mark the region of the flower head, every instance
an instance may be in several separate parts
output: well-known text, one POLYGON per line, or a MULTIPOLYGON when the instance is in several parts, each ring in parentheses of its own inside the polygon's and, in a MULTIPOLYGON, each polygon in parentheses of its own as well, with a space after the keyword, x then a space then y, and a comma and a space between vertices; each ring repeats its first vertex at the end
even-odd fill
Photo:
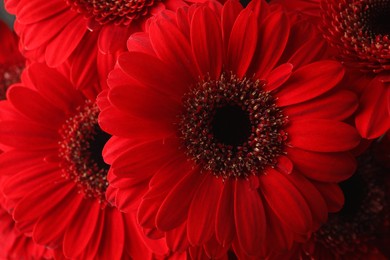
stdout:
POLYGON ((304 240, 326 220, 328 212, 340 209, 343 197, 336 183, 349 177, 355 169, 355 162, 349 151, 359 143, 359 137, 353 128, 341 121, 349 117, 357 107, 354 93, 336 88, 345 73, 340 63, 326 60, 314 62, 321 54, 322 46, 315 33, 300 33, 295 24, 291 24, 279 8, 272 8, 264 1, 252 1, 245 10, 237 1, 232 0, 222 5, 211 3, 179 9, 177 13, 167 12, 151 20, 146 32, 133 34, 128 41, 128 52, 119 56, 117 68, 109 74, 109 90, 101 95, 98 103, 101 110, 99 125, 112 136, 103 150, 105 161, 110 164, 108 198, 125 212, 138 208, 138 221, 150 237, 166 237, 168 245, 172 251, 184 251, 190 246, 200 246, 209 258, 220 257, 232 246, 237 256, 243 257, 264 255, 272 248, 289 248, 294 240, 304 240), (309 44, 317 47, 309 56, 305 49, 309 44))
MULTIPOLYGON (((6 198, 8 209, 12 211, 17 227, 21 232, 31 234, 33 239, 39 244, 56 249, 56 255, 76 259, 121 259, 131 257, 142 259, 151 256, 135 223, 134 214, 124 215, 105 201, 105 191, 108 185, 107 180, 108 167, 102 159, 101 152, 104 144, 110 136, 99 128, 97 120, 99 112, 95 100, 98 93, 101 89, 98 81, 90 81, 90 89, 77 90, 67 76, 42 64, 33 63, 25 70, 22 83, 12 86, 7 93, 7 101, 1 102, 0 143, 7 148, 0 156, 0 162, 4 179, 2 190, 6 198)), ((161 254, 165 253, 165 248, 161 247, 161 254)))

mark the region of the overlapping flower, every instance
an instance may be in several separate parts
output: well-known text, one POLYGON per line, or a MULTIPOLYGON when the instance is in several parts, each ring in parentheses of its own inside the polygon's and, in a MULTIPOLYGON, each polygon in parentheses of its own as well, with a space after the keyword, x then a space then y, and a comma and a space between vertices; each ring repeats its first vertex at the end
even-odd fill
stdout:
POLYGON ((389 210, 388 173, 390 113, 389 66, 389 29, 386 18, 390 10, 389 1, 277 0, 253 0, 245 7, 236 0, 220 1, 145 0, 127 1, 57 0, 4 0, 7 10, 16 15, 15 30, 20 40, 1 23, 0 84, 1 93, 0 110, 0 258, 11 259, 303 259, 375 258, 384 259, 390 255, 385 245, 389 238, 389 210))

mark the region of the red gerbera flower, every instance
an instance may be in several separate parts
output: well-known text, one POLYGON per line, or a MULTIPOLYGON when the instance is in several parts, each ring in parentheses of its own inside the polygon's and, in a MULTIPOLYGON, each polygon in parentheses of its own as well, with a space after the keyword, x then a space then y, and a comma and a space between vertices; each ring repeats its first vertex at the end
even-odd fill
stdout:
POLYGON ((30 233, 35 242, 49 247, 72 259, 128 259, 132 257, 138 259, 146 259, 152 256, 144 243, 134 219, 134 214, 125 215, 106 203, 104 194, 108 184, 106 178, 108 167, 102 160, 101 150, 109 135, 102 131, 97 123, 98 111, 95 98, 100 88, 94 81, 90 82, 91 88, 87 91, 77 91, 67 78, 55 70, 36 63, 28 67, 23 75, 23 83, 11 87, 8 92, 7 101, 0 102, 0 142, 9 148, 0 157, 0 165, 5 179, 2 189, 17 226, 24 233, 30 233))
POLYGON ((20 81, 20 75, 25 64, 25 60, 18 50, 18 39, 15 33, 12 32, 4 22, 0 21, 0 49, 2 50, 0 53, 0 100, 5 99, 5 93, 9 86, 16 82, 20 81))
POLYGON ((232 0, 222 6, 218 4, 202 5, 179 9, 177 13, 167 12, 150 22, 147 32, 134 34, 128 41, 129 52, 120 55, 117 69, 112 71, 108 83, 110 87, 107 95, 102 95, 100 100, 101 114, 99 122, 103 129, 113 135, 103 150, 105 160, 111 165, 109 196, 124 212, 132 209, 139 199, 138 220, 151 238, 165 235, 170 248, 175 251, 185 250, 189 245, 201 246, 209 257, 214 258, 224 255, 231 245, 240 258, 263 255, 270 248, 289 248, 294 240, 304 240, 326 220, 328 211, 340 210, 343 200, 341 191, 336 183, 349 177, 355 169, 355 162, 349 151, 361 141, 354 128, 340 121, 351 115, 356 108, 356 96, 351 92, 335 88, 345 75, 341 64, 335 61, 311 61, 322 51, 321 42, 313 39, 305 43, 296 27, 292 27, 280 8, 271 7, 264 1, 254 1, 243 10, 239 2, 232 0), (312 52, 307 53, 308 44, 315 47, 312 52))
POLYGON ((1 204, 0 209, 0 245, 1 243, 0 251, 0 255, 1 259, 52 259, 52 251, 44 247, 33 242, 32 238, 26 236, 22 233, 15 227, 15 223, 11 216, 5 209, 1 204))
POLYGON ((324 225, 316 232, 308 243, 304 244, 296 244, 293 250, 287 253, 274 255, 271 259, 362 259, 386 259, 390 256, 387 243, 390 235, 390 225, 389 221, 390 213, 390 193, 388 184, 390 180, 388 170, 381 166, 375 157, 373 151, 382 142, 374 142, 370 149, 358 158, 359 165, 356 173, 349 179, 340 184, 345 195, 346 200, 343 208, 340 212, 330 215, 328 222, 324 225))
POLYGON ((124 49, 126 44, 127 39, 132 32, 140 30, 142 24, 147 18, 163 9, 174 10, 192 1, 180 0, 163 0, 114 1, 98 0, 100 1, 82 0, 5 0, 5 4, 8 11, 16 15, 15 29, 21 38, 23 51, 30 58, 39 61, 45 60, 49 66, 53 67, 58 65, 65 61, 84 40, 90 36, 90 31, 99 31, 99 46, 102 51, 113 53, 118 50, 124 49))

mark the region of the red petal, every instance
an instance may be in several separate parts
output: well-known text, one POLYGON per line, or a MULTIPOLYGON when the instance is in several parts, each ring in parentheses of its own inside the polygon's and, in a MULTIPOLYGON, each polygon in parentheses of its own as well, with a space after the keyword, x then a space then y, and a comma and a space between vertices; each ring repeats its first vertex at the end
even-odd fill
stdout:
POLYGON ((189 244, 187 236, 187 222, 184 222, 183 224, 176 228, 170 231, 166 232, 166 238, 167 244, 170 250, 174 252, 182 252, 186 250, 189 246, 189 244))
POLYGON ((326 50, 327 46, 325 42, 321 34, 321 36, 315 38, 306 42, 300 46, 297 50, 294 50, 294 54, 289 58, 288 62, 292 64, 293 64, 293 66, 298 68, 305 65, 321 59, 321 58, 326 50))
POLYGON ((91 239, 95 229, 101 209, 99 203, 94 201, 84 200, 79 208, 79 209, 72 222, 72 227, 67 229, 64 236, 63 245, 63 251, 65 256, 70 258, 74 258, 78 256, 86 247, 91 239), (80 231, 83 231, 81 236, 80 231))
POLYGON ((313 183, 317 189, 322 195, 327 205, 329 213, 330 212, 335 212, 340 211, 344 204, 344 196, 342 191, 340 187, 336 184, 331 183, 327 183, 313 182, 313 183))
POLYGON ((188 218, 187 222, 188 238, 191 245, 201 245, 208 241, 214 233, 215 229, 216 210, 218 201, 222 188, 222 180, 218 179, 214 175, 209 174, 206 179, 201 185, 198 190, 195 194, 189 209, 188 218))
POLYGON ((33 239, 38 243, 47 245, 51 246, 55 246, 57 243, 61 243, 62 238, 67 229, 72 227, 71 219, 74 217, 81 203, 85 198, 81 195, 74 192, 70 193, 53 208, 45 214, 40 217, 38 221, 34 227, 33 234, 33 239))
POLYGON ((46 49, 45 55, 45 59, 49 67, 55 67, 59 65, 65 61, 71 54, 80 43, 83 37, 87 33, 86 24, 86 20, 82 17, 77 16, 74 20, 69 23, 48 45, 46 49))
POLYGON ((356 160, 351 154, 347 153, 324 153, 310 152, 295 148, 287 148, 286 153, 287 151, 288 156, 293 162, 296 169, 307 177, 314 180, 325 182, 339 182, 348 178, 355 172, 356 168, 356 160))
POLYGON ((258 255, 261 249, 259 246, 264 242, 266 230, 266 218, 264 212, 263 204, 256 189, 250 188, 249 182, 242 180, 237 180, 235 183, 234 212, 235 220, 235 224, 237 232, 237 238, 240 245, 247 255, 258 255))
MULTIPOLYGON (((72 55, 70 59, 70 75, 72 83, 78 89, 89 88, 93 87, 91 86, 95 81, 100 87, 100 83, 97 79, 99 78, 95 76, 98 75, 97 66, 97 61, 98 51, 96 43, 98 32, 89 32, 87 37, 83 40, 83 44, 80 44, 75 50, 72 55)), ((98 56, 103 56, 102 54, 98 56)), ((104 77, 104 82, 106 79, 104 77)))
POLYGON ((15 174, 16 173, 30 168, 40 164, 43 160, 46 155, 46 151, 40 152, 35 151, 29 152, 21 150, 10 150, 0 154, 0 163, 1 175, 15 174))
POLYGON ((17 110, 34 121, 52 128, 56 131, 65 120, 65 114, 60 110, 53 106, 47 101, 37 92, 31 89, 24 87, 19 87, 15 86, 9 89, 7 97, 17 110))
POLYGON ((273 249, 277 251, 284 250, 289 250, 294 242, 293 232, 283 223, 281 221, 269 207, 265 207, 265 213, 267 217, 267 234, 266 238, 268 244, 263 246, 265 251, 269 253, 273 249))
POLYGON ((344 123, 332 120, 318 119, 308 119, 302 120, 291 121, 291 123, 286 130, 289 135, 289 143, 294 147, 296 147, 311 151, 324 152, 337 152, 350 150, 357 146, 360 142, 360 137, 354 128, 344 123))
POLYGON ((352 92, 343 90, 326 96, 301 103, 284 108, 284 113, 290 117, 302 117, 309 118, 328 119, 332 119, 338 121, 344 120, 350 116, 356 111, 358 104, 356 95, 352 92))
POLYGON ((259 43, 257 49, 256 57, 257 57, 255 62, 256 66, 256 78, 265 78, 273 68, 274 68, 282 54, 286 46, 289 35, 290 24, 284 12, 277 11, 272 13, 265 18, 259 29, 259 43))
POLYGON ((80 259, 87 259, 90 257, 94 259, 97 259, 98 252, 100 245, 101 240, 104 240, 103 235, 103 231, 105 224, 105 219, 107 214, 105 214, 102 212, 103 214, 99 214, 97 222, 95 226, 94 232, 92 237, 94 238, 90 240, 90 241, 83 255, 80 256, 80 259))
POLYGON ((32 83, 37 89, 42 96, 54 106, 66 113, 73 113, 77 107, 85 102, 83 97, 80 92, 76 91, 74 87, 71 82, 55 70, 49 68, 45 65, 37 63, 35 63, 27 68, 28 76, 32 83))
POLYGON ((126 151, 130 149, 135 146, 136 141, 132 139, 127 139, 115 136, 112 136, 106 143, 104 147, 102 152, 103 156, 105 162, 111 165, 119 155, 126 151))
POLYGON ((227 251, 229 250, 229 247, 224 247, 219 244, 215 237, 212 237, 208 242, 204 244, 204 250, 207 255, 209 258, 210 259, 220 259, 224 257, 226 257, 225 259, 227 259, 227 251))
POLYGON ((17 9, 18 20, 23 24, 30 24, 38 22, 42 20, 50 18, 51 16, 55 16, 59 13, 63 11, 69 12, 69 8, 64 2, 58 1, 48 1, 42 0, 34 1, 24 0, 20 0, 18 4, 18 11, 17 9))
POLYGON ((179 157, 175 156, 160 168, 149 182, 150 189, 144 196, 138 209, 138 220, 140 224, 144 227, 152 228, 155 227, 155 219, 158 210, 163 201, 172 187, 172 183, 176 183, 176 182, 184 177, 186 173, 190 172, 190 168, 183 157, 179 157))
POLYGON ((161 204, 165 198, 165 196, 161 195, 159 196, 155 196, 152 198, 143 198, 138 208, 137 216, 138 222, 142 227, 147 228, 155 228, 155 222, 156 216, 161 204))
POLYGON ((107 54, 114 53, 118 51, 122 51, 126 50, 126 44, 128 39, 131 34, 133 27, 132 26, 128 27, 124 26, 118 26, 112 23, 111 24, 107 24, 103 26, 99 34, 98 43, 99 49, 102 53, 107 54))
MULTIPOLYGON (((30 188, 29 192, 27 192, 23 199, 19 201, 14 210, 13 215, 14 219, 18 222, 18 225, 24 222, 35 219, 48 211, 67 196, 74 189, 74 185, 66 185, 67 180, 63 179, 63 180, 51 185, 48 185, 46 188, 38 187, 34 189, 30 188), (32 204, 35 207, 31 207, 32 204)), ((25 232, 30 232, 33 230, 28 230, 25 232)))
POLYGON ((231 181, 226 181, 224 184, 223 189, 220 196, 217 208, 216 227, 216 237, 220 244, 225 247, 229 247, 233 240, 235 235, 234 216, 234 203, 232 203, 234 200, 234 183, 231 181))
POLYGON ((286 82, 290 77, 292 73, 293 68, 292 64, 288 63, 286 63, 277 67, 269 73, 268 77, 266 79, 268 83, 265 87, 267 91, 271 91, 276 89, 278 88, 286 82))
POLYGON ((201 174, 198 169, 194 169, 193 171, 188 173, 181 181, 176 184, 163 202, 157 214, 156 219, 156 224, 157 228, 163 231, 167 231, 171 230, 175 228, 185 221, 187 217, 190 204, 193 199, 195 192, 198 188, 202 188, 200 185, 206 177, 206 174, 201 174))
POLYGON ((283 173, 284 174, 288 174, 292 173, 294 165, 293 164, 289 158, 285 156, 279 156, 278 158, 278 162, 276 166, 279 172, 283 173))
POLYGON ((181 113, 181 108, 180 104, 166 96, 151 89, 134 85, 132 86, 119 86, 111 88, 108 97, 112 105, 127 113, 145 120, 151 120, 163 124, 173 124, 177 120, 177 116, 181 113))
POLYGON ((231 32, 232 29, 238 15, 239 15, 243 8, 239 1, 235 0, 229 0, 223 5, 221 19, 222 29, 223 41, 225 45, 224 47, 225 51, 228 49, 228 45, 231 32))
POLYGON ((127 43, 127 48, 129 52, 141 52, 152 56, 156 54, 155 53, 149 39, 149 34, 144 32, 137 32, 135 33, 134 33, 128 38, 127 43))
POLYGON ((300 234, 305 234, 312 230, 312 217, 308 206, 305 200, 293 184, 288 180, 286 176, 272 169, 268 169, 266 175, 259 176, 261 185, 260 189, 269 206, 280 219, 283 222, 293 231, 300 234))
POLYGON ((177 27, 177 25, 167 19, 166 20, 161 19, 154 21, 152 21, 149 28, 149 32, 151 43, 155 51, 159 58, 169 64, 173 64, 176 68, 174 69, 180 70, 184 69, 184 71, 188 76, 192 75, 192 80, 197 80, 199 73, 194 64, 196 64, 193 58, 192 51, 188 40, 177 27), (166 33, 168 30, 170 33, 166 33))
MULTIPOLYGON (((175 70, 157 58, 144 53, 131 52, 133 53, 125 53, 119 56, 118 61, 119 65, 125 73, 138 81, 144 86, 152 88, 159 92, 165 93, 169 96, 176 100, 181 101, 182 95, 189 89, 189 85, 179 72, 175 72, 175 70)), ((108 84, 112 87, 114 85, 108 84)))
POLYGON ((53 129, 48 129, 44 126, 33 123, 26 120, 27 121, 8 121, 0 122, 0 139, 3 144, 18 148, 30 150, 57 149, 59 148, 57 143, 58 137, 58 133, 52 130, 53 129))
MULTIPOLYGON (((62 173, 60 169, 58 169, 58 165, 54 164, 49 164, 49 166, 44 166, 43 167, 41 163, 25 169, 21 171, 15 171, 12 176, 6 179, 3 184, 3 193, 9 198, 22 197, 32 189, 41 185, 49 185, 59 179, 62 173)), ((42 163, 42 157, 40 161, 42 163)))
POLYGON ((234 24, 230 35, 227 53, 227 65, 229 70, 233 71, 238 77, 242 78, 245 74, 250 65, 257 46, 257 32, 258 32, 256 16, 250 9, 244 9, 239 15, 236 20, 234 24))
POLYGON ((211 79, 215 79, 219 78, 221 72, 223 59, 222 52, 223 48, 222 41, 222 35, 220 23, 215 14, 208 7, 202 7, 196 9, 191 22, 191 44, 194 55, 200 70, 202 73, 203 77, 210 75, 211 79))
POLYGON ((150 239, 146 237, 143 231, 140 227, 138 223, 137 224, 136 214, 131 213, 130 215, 126 215, 123 220, 124 220, 126 241, 130 241, 130 243, 126 243, 124 248, 133 259, 152 259, 151 255, 153 254, 160 255, 167 254, 169 250, 165 243, 165 239, 150 239))
POLYGON ((286 106, 306 101, 316 97, 328 91, 336 86, 342 79, 344 75, 344 70, 341 64, 335 61, 319 61, 300 68, 293 73, 289 79, 283 86, 283 88, 279 88, 277 96, 278 100, 277 102, 279 106, 286 106))
POLYGON ((374 79, 364 90, 361 96, 360 101, 360 106, 355 120, 357 129, 361 135, 365 138, 372 139, 378 137, 386 132, 390 127, 390 115, 388 109, 388 101, 389 86, 383 83, 378 79, 374 79))
POLYGON ((27 26, 21 25, 22 32, 20 36, 23 43, 23 48, 27 50, 33 50, 40 47, 44 44, 48 43, 66 27, 77 14, 70 12, 66 10, 48 19, 35 23, 31 24, 27 26))
POLYGON ((138 146, 129 147, 129 149, 116 158, 112 165, 112 169, 114 174, 123 178, 132 178, 139 179, 143 180, 149 178, 153 175, 173 156, 177 153, 177 149, 169 139, 165 144, 164 141, 158 140, 159 141, 149 142, 136 145, 138 146))
POLYGON ((327 220, 328 213, 328 209, 324 199, 323 199, 322 195, 316 188, 313 184, 300 174, 301 173, 295 172, 297 173, 286 176, 289 181, 292 182, 299 191, 304 198, 308 205, 312 214, 313 218, 313 229, 315 230, 319 229, 321 225, 325 223, 327 220))
POLYGON ((105 259, 122 259, 122 255, 124 250, 125 242, 125 232, 122 213, 120 213, 117 209, 113 208, 109 210, 106 208, 106 214, 103 233, 100 241, 98 257, 96 258, 105 259))
POLYGON ((109 107, 101 111, 99 118, 99 124, 102 129, 108 133, 122 137, 136 139, 138 138, 145 139, 149 138, 154 140, 159 139, 162 141, 176 133, 176 129, 171 125, 168 124, 165 126, 169 128, 161 128, 162 124, 155 123, 149 120, 144 120, 125 114, 121 112, 117 109, 113 107, 109 107))

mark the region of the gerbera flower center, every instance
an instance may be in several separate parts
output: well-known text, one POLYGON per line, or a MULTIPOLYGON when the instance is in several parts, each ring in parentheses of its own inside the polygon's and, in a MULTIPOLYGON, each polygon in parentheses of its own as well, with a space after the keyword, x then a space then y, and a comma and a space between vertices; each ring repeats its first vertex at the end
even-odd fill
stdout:
POLYGON ((101 24, 111 23, 112 22, 118 25, 128 25, 134 20, 149 14, 151 8, 162 0, 65 0, 67 4, 80 13, 85 15, 88 18, 93 18, 101 24))
POLYGON ((215 138, 220 142, 227 145, 235 146, 242 145, 249 138, 251 131, 251 124, 248 112, 243 110, 242 108, 236 105, 229 105, 215 109, 215 114, 212 121, 212 132, 215 138))
POLYGON ((0 64, 0 100, 2 100, 6 99, 6 92, 7 90, 11 85, 20 81, 20 76, 24 67, 24 64, 15 64, 11 65, 7 64, 0 64))
POLYGON ((389 20, 390 16, 390 1, 386 0, 378 0, 376 1, 372 1, 372 3, 363 6, 364 9, 361 14, 361 19, 363 23, 363 27, 365 27, 368 33, 372 36, 379 35, 377 34, 386 35, 390 35, 390 24, 389 20))
POLYGON ((246 177, 251 174, 259 174, 268 166, 275 166, 278 156, 282 155, 287 136, 283 129, 287 121, 280 108, 276 106, 274 97, 268 92, 264 90, 265 82, 251 79, 240 79, 233 75, 222 74, 220 78, 216 80, 209 79, 198 83, 183 98, 184 110, 180 118, 179 135, 188 156, 205 171, 211 171, 215 176, 224 178, 233 177, 233 178, 246 177))
POLYGON ((84 194, 86 197, 98 199, 101 202, 105 203, 105 192, 108 185, 107 176, 109 166, 103 161, 102 152, 103 147, 110 137, 107 133, 103 132, 100 128, 97 121, 99 111, 96 104, 88 100, 84 105, 79 107, 76 114, 66 120, 60 131, 62 139, 59 143, 59 156, 62 160, 62 167, 65 178, 73 180, 84 194))
POLYGON ((329 216, 328 222, 318 231, 314 234, 315 240, 323 245, 337 255, 342 256, 349 253, 366 253, 370 241, 374 240, 377 234, 383 230, 389 217, 389 206, 386 197, 386 188, 383 179, 387 171, 376 165, 371 155, 365 154, 359 158, 359 167, 357 173, 351 178, 339 184, 345 194, 345 204, 343 209, 339 212, 329 216))

